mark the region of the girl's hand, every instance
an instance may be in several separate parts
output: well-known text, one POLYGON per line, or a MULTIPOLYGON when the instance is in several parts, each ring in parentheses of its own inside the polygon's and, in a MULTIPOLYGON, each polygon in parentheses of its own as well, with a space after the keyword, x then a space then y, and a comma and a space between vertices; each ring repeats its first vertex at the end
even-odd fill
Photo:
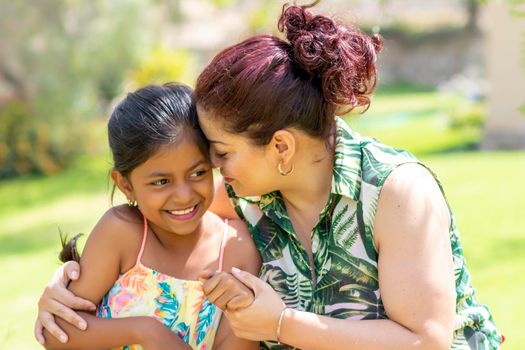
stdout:
POLYGON ((79 264, 73 261, 69 261, 58 268, 52 279, 46 287, 38 302, 39 309, 34 331, 36 339, 40 344, 44 344, 45 340, 43 334, 43 328, 47 329, 51 334, 63 343, 67 342, 67 334, 56 324, 54 316, 58 316, 73 325, 82 330, 86 329, 86 321, 74 312, 73 309, 78 310, 93 311, 97 308, 92 302, 76 296, 67 289, 67 286, 71 280, 75 280, 79 278, 80 269, 79 264))
POLYGON ((199 279, 203 284, 203 290, 209 301, 224 311, 226 310, 231 311, 247 307, 252 304, 254 297, 254 292, 230 274, 226 272, 215 271, 209 270, 205 270, 199 274, 199 279))
POLYGON ((229 321, 235 335, 242 338, 253 340, 277 340, 277 327, 279 318, 282 312, 286 307, 278 294, 273 290, 271 286, 250 273, 233 268, 231 274, 254 292, 255 298, 252 304, 245 308, 232 311, 227 309, 225 314, 229 321))

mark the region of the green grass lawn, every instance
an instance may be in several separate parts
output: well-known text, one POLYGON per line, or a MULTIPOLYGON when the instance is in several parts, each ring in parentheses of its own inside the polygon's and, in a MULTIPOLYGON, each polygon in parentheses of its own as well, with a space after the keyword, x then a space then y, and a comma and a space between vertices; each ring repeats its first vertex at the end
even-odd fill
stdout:
MULTIPOLYGON (((479 131, 466 129, 452 131, 446 128, 446 110, 438 108, 443 105, 443 97, 431 91, 409 90, 384 91, 378 95, 369 113, 350 122, 357 130, 418 154, 422 160, 436 172, 444 185, 450 203, 456 215, 467 260, 480 301, 488 305, 493 313, 497 324, 507 338, 505 349, 520 349, 525 342, 525 335, 522 331, 519 309, 525 283, 525 275, 520 273, 525 265, 525 221, 522 217, 525 212, 525 187, 522 182, 525 177, 525 152, 436 152, 466 148, 479 140, 479 131)), ((110 206, 108 180, 109 161, 105 155, 81 158, 74 168, 51 177, 30 177, 0 182, 0 269, 4 277, 0 280, 0 349, 39 349, 32 334, 38 296, 58 265, 57 254, 59 250, 58 227, 66 232, 88 232, 103 212, 110 206)))

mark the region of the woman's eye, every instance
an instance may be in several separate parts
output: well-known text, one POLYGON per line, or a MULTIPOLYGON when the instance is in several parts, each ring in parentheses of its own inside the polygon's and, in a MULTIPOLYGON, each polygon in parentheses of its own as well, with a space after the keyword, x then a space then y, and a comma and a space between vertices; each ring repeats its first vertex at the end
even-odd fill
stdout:
POLYGON ((219 158, 225 158, 227 154, 228 153, 223 152, 225 153, 218 152, 215 152, 215 156, 219 158))
POLYGON ((168 183, 168 180, 166 179, 158 179, 160 180, 153 181, 151 184, 155 186, 160 186, 164 185, 168 183))

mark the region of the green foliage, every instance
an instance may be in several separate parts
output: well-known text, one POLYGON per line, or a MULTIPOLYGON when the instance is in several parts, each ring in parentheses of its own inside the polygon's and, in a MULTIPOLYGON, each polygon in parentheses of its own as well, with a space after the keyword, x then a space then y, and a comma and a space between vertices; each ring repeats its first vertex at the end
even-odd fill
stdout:
POLYGON ((184 50, 175 51, 163 48, 157 48, 150 53, 138 66, 137 68, 130 73, 130 87, 132 90, 148 84, 160 84, 173 81, 182 82, 192 86, 194 83, 196 75, 195 64, 195 57, 190 51, 184 50))
POLYGON ((457 96, 451 96, 450 101, 452 102, 445 108, 448 116, 448 123, 451 128, 456 129, 472 129, 480 132, 486 120, 486 112, 484 103, 477 101, 471 101, 457 98, 457 96))
POLYGON ((256 33, 267 32, 269 28, 274 28, 278 17, 279 4, 275 2, 269 1, 261 2, 258 7, 248 16, 248 26, 251 32, 256 33))
POLYGON ((26 104, 19 100, 12 100, 0 108, 0 179, 9 177, 17 174, 32 173, 36 172, 50 174, 55 172, 70 162, 78 150, 79 139, 70 131, 76 122, 73 118, 67 120, 65 124, 58 124, 53 127, 43 121, 36 118, 36 113, 26 104))
POLYGON ((84 148, 86 122, 92 118, 104 114, 110 101, 120 92, 123 79, 148 47, 146 40, 150 32, 144 24, 148 2, 136 0, 132 1, 118 1, 16 2, 0 0, 0 32, 5 33, 0 44, 0 81, 5 82, 10 95, 9 99, 0 99, 0 170, 0 178, 24 174, 49 174, 68 166, 84 148))

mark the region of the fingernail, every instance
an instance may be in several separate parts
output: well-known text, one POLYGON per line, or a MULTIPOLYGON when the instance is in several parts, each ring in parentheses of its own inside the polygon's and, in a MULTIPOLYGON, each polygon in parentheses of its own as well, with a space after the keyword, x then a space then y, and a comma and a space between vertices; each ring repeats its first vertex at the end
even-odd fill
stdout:
POLYGON ((71 276, 73 279, 77 279, 78 277, 78 273, 77 271, 73 271, 71 274, 71 276))
POLYGON ((83 321, 82 321, 78 323, 78 325, 81 330, 85 330, 87 328, 87 324, 83 321))
POLYGON ((62 343, 66 343, 67 339, 65 335, 61 335, 59 338, 59 339, 62 343))
POLYGON ((233 268, 231 269, 233 273, 240 273, 241 270, 235 267, 231 267, 233 268))
POLYGON ((97 309, 98 308, 94 305, 91 305, 90 308, 91 311, 96 311, 97 309))

